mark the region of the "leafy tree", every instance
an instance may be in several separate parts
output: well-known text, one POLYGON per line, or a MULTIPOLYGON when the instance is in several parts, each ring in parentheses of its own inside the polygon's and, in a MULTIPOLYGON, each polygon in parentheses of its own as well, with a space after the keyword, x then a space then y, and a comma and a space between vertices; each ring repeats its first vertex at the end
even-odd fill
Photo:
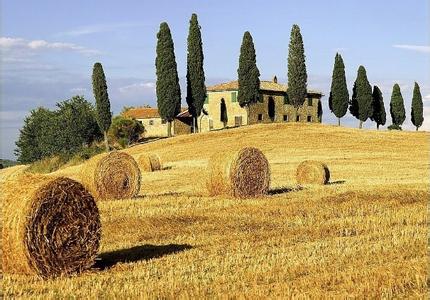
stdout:
POLYGON ((194 133, 196 130, 197 119, 200 115, 202 110, 206 95, 205 76, 203 66, 204 55, 203 54, 201 33, 196 14, 192 14, 190 21, 188 40, 187 69, 187 95, 186 99, 189 109, 190 114, 193 116, 193 123, 194 133))
POLYGON ((241 107, 246 107, 248 116, 247 118, 249 123, 249 111, 251 103, 256 103, 259 99, 260 80, 259 79, 260 73, 256 63, 256 54, 252 37, 250 33, 246 31, 243 36, 242 44, 240 50, 239 65, 238 70, 238 94, 237 99, 241 107))
POLYGON ((80 151, 83 147, 88 146, 94 141, 100 139, 102 135, 96 121, 94 109, 91 104, 80 96, 76 96, 71 99, 58 103, 56 111, 52 111, 45 108, 39 108, 31 111, 29 116, 25 118, 23 128, 21 129, 19 138, 16 144, 17 148, 15 152, 18 158, 21 163, 28 163, 58 154, 65 154, 65 157, 69 157, 74 153, 80 151))
POLYGON ((423 106, 422 97, 418 83, 415 82, 414 86, 412 102, 411 114, 411 118, 412 122, 416 128, 417 132, 418 128, 422 125, 424 120, 423 115, 423 106))
POLYGON ((29 116, 24 119, 24 126, 20 130, 20 134, 16 145, 15 154, 17 155, 19 163, 30 163, 40 159, 46 155, 46 150, 42 148, 41 142, 43 133, 52 132, 52 128, 57 124, 53 124, 51 120, 55 120, 55 113, 45 108, 40 107, 31 111, 29 116))
POLYGON ((112 121, 112 114, 110 110, 110 103, 107 89, 107 85, 105 75, 101 63, 98 62, 94 64, 92 77, 93 91, 96 102, 96 116, 97 122, 100 128, 104 135, 104 139, 105 143, 106 151, 109 151, 109 148, 107 132, 108 131, 112 121))
POLYGON ((372 114, 372 88, 368 81, 365 68, 361 65, 358 70, 356 81, 354 82, 353 93, 349 109, 352 115, 358 119, 359 119, 359 128, 361 129, 363 124, 372 114))
POLYGON ((303 41, 299 26, 294 24, 291 31, 290 41, 289 45, 288 62, 288 93, 289 99, 292 105, 298 110, 299 107, 302 106, 305 100, 307 92, 307 74, 305 62, 305 58, 303 41))
POLYGON ((331 88, 329 99, 329 108, 335 115, 338 119, 338 124, 340 127, 340 120, 346 113, 348 108, 349 96, 346 80, 345 73, 345 68, 343 60, 341 55, 337 53, 335 57, 334 69, 333 70, 331 88))
POLYGON ((139 140, 141 136, 144 132, 144 126, 138 121, 134 119, 125 117, 120 115, 113 118, 111 126, 108 133, 111 139, 112 140, 120 144, 122 148, 124 148, 129 145, 139 140))
POLYGON ((63 151, 74 152, 83 146, 81 145, 89 145, 95 141, 100 139, 103 135, 99 127, 95 117, 96 115, 94 107, 81 96, 75 96, 70 99, 59 103, 57 103, 57 111, 58 117, 63 129, 60 136, 63 138, 63 151))
POLYGON ((376 122, 378 131, 380 125, 385 125, 386 121, 386 113, 381 90, 375 85, 373 89, 372 98, 372 114, 370 117, 371 120, 376 122))
POLYGON ((155 64, 156 66, 156 74, 157 76, 156 89, 158 110, 161 117, 168 122, 168 136, 171 137, 172 135, 171 131, 172 123, 176 115, 180 112, 181 100, 181 95, 174 51, 174 45, 168 23, 164 22, 160 24, 160 29, 157 35, 158 40, 156 50, 157 55, 155 64))
MULTIPOLYGON (((390 107, 390 112, 392 120, 393 125, 395 125, 395 127, 399 127, 401 130, 401 126, 405 120, 406 116, 405 115, 405 111, 403 98, 401 93, 400 86, 396 83, 393 87, 391 98, 390 107)), ((398 129, 396 128, 392 127, 394 128, 392 129, 398 129)))

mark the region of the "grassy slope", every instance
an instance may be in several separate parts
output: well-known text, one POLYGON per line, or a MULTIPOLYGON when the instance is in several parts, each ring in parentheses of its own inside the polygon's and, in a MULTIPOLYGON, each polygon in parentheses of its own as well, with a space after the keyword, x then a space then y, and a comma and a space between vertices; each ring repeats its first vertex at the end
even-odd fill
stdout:
POLYGON ((101 257, 97 268, 80 276, 43 282, 38 279, 6 275, 3 279, 3 292, 10 296, 56 297, 73 295, 79 297, 132 297, 144 295, 175 297, 180 296, 216 296, 222 294, 256 296, 343 296, 348 294, 358 296, 425 296, 427 275, 427 236, 428 232, 427 203, 429 196, 429 134, 420 132, 382 132, 359 130, 312 124, 276 124, 250 126, 242 128, 174 138, 134 147, 127 150, 133 156, 145 151, 158 152, 167 168, 160 172, 143 174, 141 197, 133 200, 100 202, 103 226, 101 257), (239 200, 220 197, 208 197, 205 190, 205 168, 210 155, 217 152, 249 145, 259 147, 268 157, 272 171, 271 194, 261 199, 239 200), (304 159, 317 159, 327 163, 331 171, 333 184, 296 190, 294 175, 296 166, 304 159))

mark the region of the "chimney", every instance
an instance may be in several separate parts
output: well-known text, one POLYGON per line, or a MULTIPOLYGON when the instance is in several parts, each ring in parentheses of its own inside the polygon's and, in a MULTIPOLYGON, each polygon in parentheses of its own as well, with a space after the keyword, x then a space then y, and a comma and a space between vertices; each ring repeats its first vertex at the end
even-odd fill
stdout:
POLYGON ((275 83, 277 83, 277 76, 276 75, 274 76, 272 81, 275 83))

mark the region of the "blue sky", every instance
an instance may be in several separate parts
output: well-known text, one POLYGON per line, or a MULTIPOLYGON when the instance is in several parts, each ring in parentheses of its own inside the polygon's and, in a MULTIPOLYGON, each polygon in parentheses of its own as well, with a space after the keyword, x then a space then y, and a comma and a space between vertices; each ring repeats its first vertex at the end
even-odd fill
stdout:
MULTIPOLYGON (((395 1, 375 1, 361 0, 339 1, 330 0, 320 1, 148 1, 46 1, 2 0, 1 5, 1 26, 0 49, 1 53, 0 158, 14 158, 13 151, 24 118, 32 108, 43 106, 53 108, 57 102, 79 94, 92 101, 91 78, 92 65, 97 61, 102 62, 106 74, 113 113, 119 113, 123 106, 155 105, 155 57, 156 35, 161 22, 168 21, 174 40, 182 93, 186 91, 184 80, 186 69, 186 42, 190 15, 197 12, 202 31, 205 59, 204 63, 207 85, 236 79, 239 51, 243 32, 247 30, 253 35, 262 80, 277 76, 279 81, 286 82, 288 47, 291 25, 299 24, 304 39, 309 88, 318 89, 328 96, 335 53, 340 52, 344 58, 350 94, 359 64, 365 66, 370 83, 379 86, 383 92, 385 105, 388 109, 392 86, 396 82, 400 84, 404 98, 407 114, 404 129, 412 129, 410 118, 411 91, 415 80, 420 84, 425 106, 425 129, 430 131, 430 85, 429 0, 395 1)), ((323 98, 324 107, 323 123, 336 124, 335 119, 327 108, 327 96, 323 98)), ((346 126, 357 127, 358 121, 348 114, 342 119, 346 126)), ((374 123, 367 120, 364 128, 374 128, 374 123)))

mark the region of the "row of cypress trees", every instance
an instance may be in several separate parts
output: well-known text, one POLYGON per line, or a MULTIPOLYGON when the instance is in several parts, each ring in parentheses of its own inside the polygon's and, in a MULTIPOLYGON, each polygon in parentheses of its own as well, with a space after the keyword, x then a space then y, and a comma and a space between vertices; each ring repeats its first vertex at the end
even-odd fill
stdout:
MULTIPOLYGON (((177 114, 180 113, 181 103, 181 93, 174 50, 174 45, 169 26, 166 22, 162 22, 157 36, 156 59, 155 63, 157 80, 156 81, 157 106, 161 117, 168 122, 168 136, 173 135, 171 130, 172 122, 177 114)), ((202 47, 202 41, 200 28, 196 14, 192 14, 190 21, 189 32, 187 42, 188 46, 187 57, 187 73, 186 77, 187 83, 187 93, 186 100, 189 108, 189 112, 193 117, 193 131, 196 130, 197 117, 201 114, 206 95, 205 77, 203 66, 204 57, 202 47)))
MULTIPOLYGON (((385 125, 386 121, 386 113, 382 93, 378 86, 374 85, 373 90, 368 80, 365 68, 363 66, 359 66, 356 79, 354 83, 352 96, 350 100, 345 75, 345 66, 341 55, 337 53, 335 57, 329 101, 329 108, 338 119, 338 125, 340 125, 340 119, 346 114, 348 107, 351 114, 359 120, 359 128, 362 128, 362 124, 369 118, 376 123, 378 130, 380 125, 385 125)), ((401 93, 400 86, 396 83, 393 87, 390 104, 390 112, 392 120, 392 124, 387 128, 392 129, 401 129, 401 126, 405 120, 406 116, 403 98, 401 93)), ((417 131, 423 122, 423 106, 422 97, 418 83, 415 82, 412 101, 411 114, 411 120, 417 131)))

